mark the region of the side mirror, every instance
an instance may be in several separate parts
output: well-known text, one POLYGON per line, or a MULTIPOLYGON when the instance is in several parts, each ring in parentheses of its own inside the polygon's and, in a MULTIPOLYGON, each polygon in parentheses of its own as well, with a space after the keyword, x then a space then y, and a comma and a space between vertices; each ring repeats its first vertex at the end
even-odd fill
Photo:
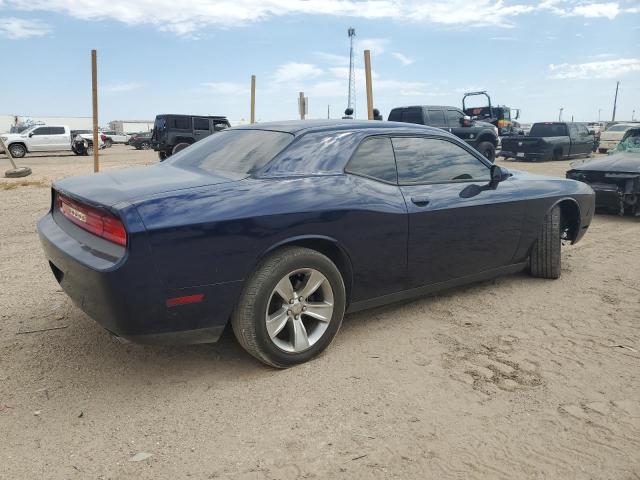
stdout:
POLYGON ((509 178, 511 175, 507 169, 500 166, 493 164, 490 169, 490 178, 491 178, 490 182, 493 184, 497 184, 509 178))
POLYGON ((471 117, 467 116, 462 116, 459 121, 461 125, 461 126, 466 127, 470 126, 472 122, 472 121, 471 117))
POLYGON ((32 132, 30 132, 28 135, 29 139, 30 138, 35 134, 32 132))

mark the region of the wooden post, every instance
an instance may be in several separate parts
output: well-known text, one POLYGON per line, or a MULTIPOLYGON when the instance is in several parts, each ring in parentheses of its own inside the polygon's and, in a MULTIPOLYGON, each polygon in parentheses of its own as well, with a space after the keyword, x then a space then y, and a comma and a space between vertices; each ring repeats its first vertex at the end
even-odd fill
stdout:
POLYGON ((306 110, 305 101, 304 92, 299 92, 299 108, 300 118, 301 120, 305 120, 305 108, 306 110))
POLYGON ((250 116, 250 123, 253 124, 255 123, 255 98, 256 80, 256 76, 252 74, 251 79, 251 95, 250 116))
POLYGON ((93 146, 94 168, 94 172, 99 172, 99 148, 98 125, 98 105, 97 82, 97 53, 94 48, 91 52, 92 85, 92 99, 93 121, 93 146))
POLYGON ((372 80, 371 67, 370 50, 365 50, 364 53, 365 67, 366 89, 367 98, 367 102, 368 120, 374 120, 373 107, 372 80))

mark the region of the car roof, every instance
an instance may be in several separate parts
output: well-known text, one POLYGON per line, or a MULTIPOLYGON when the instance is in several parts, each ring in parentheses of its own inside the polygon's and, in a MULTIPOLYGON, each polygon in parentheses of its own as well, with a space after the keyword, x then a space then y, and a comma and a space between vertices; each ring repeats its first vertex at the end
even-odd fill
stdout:
POLYGON ((358 120, 353 119, 335 120, 326 119, 328 120, 301 120, 259 123, 251 125, 244 125, 233 128, 236 129, 249 129, 277 131, 299 135, 306 133, 318 132, 366 130, 378 133, 435 133, 442 135, 447 133, 440 129, 416 124, 399 122, 358 120))
POLYGON ((184 114, 159 114, 155 116, 157 117, 155 118, 165 117, 198 117, 203 118, 216 119, 227 120, 227 116, 216 116, 206 115, 184 114))

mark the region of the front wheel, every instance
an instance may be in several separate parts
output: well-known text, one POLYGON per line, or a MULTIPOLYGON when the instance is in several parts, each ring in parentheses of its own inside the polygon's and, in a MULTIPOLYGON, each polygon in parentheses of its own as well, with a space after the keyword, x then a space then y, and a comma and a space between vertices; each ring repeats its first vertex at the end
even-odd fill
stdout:
POLYGON ((10 153, 12 157, 17 158, 21 158, 25 156, 27 152, 26 148, 24 145, 20 144, 14 144, 8 147, 10 153))
POLYGON ((288 247, 275 252, 261 263, 246 283, 231 320, 234 333, 239 342, 246 351, 264 363, 277 368, 285 368, 308 361, 326 349, 341 326, 346 304, 345 286, 339 270, 329 258, 313 250, 297 247, 288 247))
POLYGON ((496 154, 496 150, 494 145, 490 142, 481 142, 478 146, 478 151, 486 158, 491 162, 494 163, 496 154))
POLYGON ((150 149, 151 146, 149 142, 142 142, 139 149, 146 150, 150 149))
POLYGON ((530 272, 532 276, 541 278, 552 279, 556 279, 560 277, 561 267, 561 212, 560 207, 556 206, 545 216, 538 239, 532 249, 530 257, 530 272))

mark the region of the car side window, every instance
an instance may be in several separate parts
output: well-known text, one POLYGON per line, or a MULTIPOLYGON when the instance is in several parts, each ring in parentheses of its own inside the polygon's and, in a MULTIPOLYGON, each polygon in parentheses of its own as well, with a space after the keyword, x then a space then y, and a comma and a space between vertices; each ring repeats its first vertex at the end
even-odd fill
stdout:
POLYGON ((361 143, 345 169, 346 172, 379 180, 390 183, 397 184, 397 173, 393 150, 389 137, 372 137, 366 139, 361 143))
POLYGON ((455 127, 460 126, 460 119, 463 118, 463 114, 460 112, 456 110, 447 110, 447 116, 448 122, 450 127, 455 127))
POLYGON ((226 123, 222 122, 215 122, 214 125, 214 131, 218 131, 223 130, 229 127, 230 126, 226 123))
POLYGON ((36 128, 32 133, 33 136, 46 135, 48 135, 50 130, 49 127, 38 127, 40 128, 36 128))
POLYGON ((574 137, 574 138, 578 136, 578 130, 576 125, 574 124, 568 124, 569 132, 570 137, 574 137))
POLYGON ((490 181, 489 167, 465 149, 447 140, 441 139, 418 137, 394 137, 392 142, 397 164, 399 184, 446 183, 468 181, 490 181))
POLYGON ((53 134, 58 135, 66 133, 64 127, 50 127, 50 131, 49 134, 53 134))
POLYGON ((429 125, 436 127, 446 127, 447 125, 445 118, 444 112, 442 110, 430 109, 428 110, 429 120, 429 125))
POLYGON ((202 118, 194 117, 193 122, 194 126, 194 130, 204 131, 208 131, 210 130, 209 123, 209 119, 205 118, 202 118))
POLYGON ((176 117, 173 119, 174 127, 177 129, 188 130, 192 129, 190 124, 191 122, 189 117, 176 117))
POLYGON ((400 121, 405 123, 424 124, 423 114, 423 110, 419 107, 410 107, 412 108, 407 108, 402 111, 401 117, 400 121))

